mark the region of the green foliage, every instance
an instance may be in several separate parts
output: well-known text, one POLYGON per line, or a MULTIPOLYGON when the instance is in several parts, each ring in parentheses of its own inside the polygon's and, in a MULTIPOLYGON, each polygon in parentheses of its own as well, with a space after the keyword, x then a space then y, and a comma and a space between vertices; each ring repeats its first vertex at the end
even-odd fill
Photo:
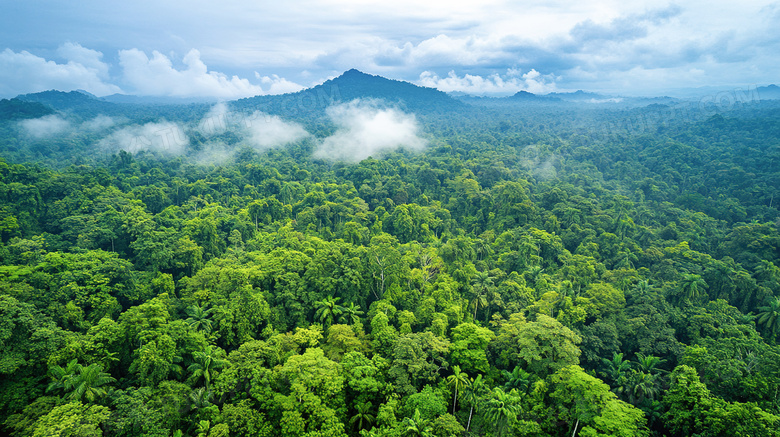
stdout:
POLYGON ((778 414, 780 306, 780 223, 775 188, 780 185, 777 103, 765 102, 706 119, 664 123, 639 132, 619 129, 626 120, 656 120, 665 106, 546 104, 487 99, 454 99, 439 92, 349 72, 334 95, 322 88, 286 96, 265 96, 229 103, 230 109, 284 116, 305 125, 315 136, 283 148, 253 150, 235 129, 207 137, 195 127, 209 110, 207 105, 142 106, 107 103, 79 93, 48 92, 0 101, 0 396, 0 434, 25 435, 451 436, 464 434, 550 436, 777 435, 778 414), (414 113, 430 144, 423 152, 395 151, 357 163, 332 162, 312 156, 318 140, 334 131, 323 110, 328 103, 371 95, 414 113), (190 143, 179 157, 151 151, 95 154, 103 134, 83 128, 45 140, 19 135, 18 120, 51 113, 78 123, 111 114, 120 128, 164 118, 185 127, 190 143), (221 141, 234 156, 219 163, 202 162, 210 141, 221 141), (618 128, 615 135, 586 130, 599 124, 618 128), (299 98, 324 103, 301 108, 299 98))

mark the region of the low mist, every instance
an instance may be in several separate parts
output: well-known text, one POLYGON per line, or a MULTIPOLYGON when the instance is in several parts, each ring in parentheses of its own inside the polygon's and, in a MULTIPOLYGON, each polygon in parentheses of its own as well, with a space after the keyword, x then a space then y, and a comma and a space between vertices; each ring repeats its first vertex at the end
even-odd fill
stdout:
POLYGON ((152 151, 165 154, 174 155, 183 154, 190 141, 179 124, 164 122, 149 123, 142 125, 133 125, 122 128, 110 134, 98 143, 102 148, 111 151, 124 150, 131 153, 136 153, 142 151, 152 151))
POLYGON ((263 151, 295 142, 311 135, 299 124, 284 120, 278 116, 272 115, 257 111, 250 114, 230 111, 226 104, 218 103, 209 110, 198 125, 198 131, 207 137, 221 134, 228 130, 235 132, 244 140, 246 144, 259 151, 263 151))
POLYGON ((20 121, 19 124, 25 134, 36 139, 47 139, 65 133, 70 130, 71 126, 69 122, 58 115, 53 114, 39 118, 20 121))
POLYGON ((347 103, 329 107, 326 111, 327 115, 338 128, 333 135, 322 140, 314 153, 315 157, 324 159, 357 162, 371 156, 377 157, 387 152, 401 148, 414 151, 419 151, 425 148, 427 141, 419 136, 420 128, 414 115, 405 113, 397 109, 381 107, 378 101, 370 100, 358 100, 347 103))

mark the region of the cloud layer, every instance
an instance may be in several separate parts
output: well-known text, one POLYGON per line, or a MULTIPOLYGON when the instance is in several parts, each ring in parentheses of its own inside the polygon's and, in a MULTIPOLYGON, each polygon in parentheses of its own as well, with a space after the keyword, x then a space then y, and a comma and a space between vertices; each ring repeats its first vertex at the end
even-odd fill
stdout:
POLYGON ((19 124, 25 134, 36 139, 45 139, 60 135, 70 130, 71 126, 69 122, 65 120, 58 115, 52 114, 40 118, 24 120, 20 121, 19 124))
POLYGON ((272 115, 257 111, 251 113, 231 112, 225 103, 219 103, 211 108, 199 123, 197 128, 200 133, 207 137, 219 134, 229 130, 237 134, 245 140, 248 145, 259 151, 264 151, 271 148, 280 147, 303 139, 311 135, 302 126, 296 123, 284 120, 278 116, 272 115))
POLYGON ((299 91, 305 87, 276 75, 263 76, 255 72, 255 82, 234 75, 230 76, 217 71, 210 70, 202 60, 199 50, 192 49, 181 60, 183 66, 176 68, 171 58, 153 50, 151 58, 138 49, 118 50, 120 73, 117 77, 110 76, 111 65, 103 61, 103 53, 72 43, 65 43, 56 50, 57 55, 67 61, 60 63, 37 56, 25 51, 17 52, 7 49, 0 53, 0 97, 12 97, 20 94, 37 92, 53 89, 65 91, 84 90, 99 96, 117 93, 124 93, 144 96, 199 97, 222 99, 235 99, 258 95, 287 93, 299 91))
POLYGON ((337 127, 336 133, 321 141, 313 155, 319 158, 355 162, 362 160, 370 156, 377 157, 387 152, 401 148, 416 151, 422 150, 427 144, 426 140, 419 136, 420 128, 414 116, 392 108, 384 108, 376 101, 355 100, 348 103, 332 106, 327 109, 327 114, 337 127))
POLYGON ((453 70, 445 77, 440 77, 432 71, 426 71, 421 74, 417 83, 423 86, 432 87, 447 92, 462 92, 474 95, 508 95, 521 91, 525 91, 537 94, 546 94, 557 90, 554 75, 543 75, 535 70, 524 73, 515 69, 509 69, 502 75, 497 73, 485 77, 478 75, 466 74, 460 77, 453 70))
POLYGON ((99 95, 122 91, 126 93, 227 98, 291 91, 320 82, 353 67, 384 76, 484 94, 500 90, 533 89, 521 79, 508 76, 506 71, 538 72, 541 78, 554 77, 555 88, 645 94, 661 89, 696 86, 741 86, 777 82, 777 55, 780 50, 780 5, 768 0, 749 0, 738 2, 694 0, 666 5, 650 1, 559 2, 488 0, 479 3, 436 0, 422 3, 403 0, 384 5, 353 0, 316 0, 268 4, 239 0, 222 5, 199 1, 186 8, 174 2, 127 2, 109 6, 94 0, 72 3, 43 0, 34 3, 22 2, 0 15, 0 88, 0 95, 6 96, 46 89, 84 89, 99 95))
POLYGON ((122 150, 132 153, 137 153, 143 151, 151 151, 167 155, 179 155, 185 153, 190 141, 181 125, 164 121, 153 123, 147 123, 143 125, 135 125, 127 126, 113 132, 99 142, 98 146, 110 152, 115 152, 122 150))

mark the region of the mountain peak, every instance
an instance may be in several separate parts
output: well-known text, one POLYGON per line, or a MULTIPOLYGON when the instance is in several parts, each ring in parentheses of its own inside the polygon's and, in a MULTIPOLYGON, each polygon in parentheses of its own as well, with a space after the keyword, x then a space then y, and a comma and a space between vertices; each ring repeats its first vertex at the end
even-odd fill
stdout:
POLYGON ((358 70, 354 68, 352 68, 342 73, 341 77, 350 76, 372 76, 368 74, 358 70))

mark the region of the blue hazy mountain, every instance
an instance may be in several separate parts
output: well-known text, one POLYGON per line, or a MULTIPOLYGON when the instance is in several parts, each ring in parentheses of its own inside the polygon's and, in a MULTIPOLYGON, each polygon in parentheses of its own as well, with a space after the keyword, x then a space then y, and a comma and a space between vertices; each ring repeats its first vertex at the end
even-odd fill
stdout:
POLYGON ((356 99, 376 99, 404 110, 421 114, 463 110, 469 108, 465 104, 436 89, 418 86, 408 82, 389 79, 379 76, 364 73, 352 68, 339 76, 314 87, 294 93, 280 95, 258 96, 243 99, 233 102, 233 106, 239 108, 253 108, 271 113, 278 113, 287 115, 324 113, 325 108, 333 103, 346 102, 356 99))

